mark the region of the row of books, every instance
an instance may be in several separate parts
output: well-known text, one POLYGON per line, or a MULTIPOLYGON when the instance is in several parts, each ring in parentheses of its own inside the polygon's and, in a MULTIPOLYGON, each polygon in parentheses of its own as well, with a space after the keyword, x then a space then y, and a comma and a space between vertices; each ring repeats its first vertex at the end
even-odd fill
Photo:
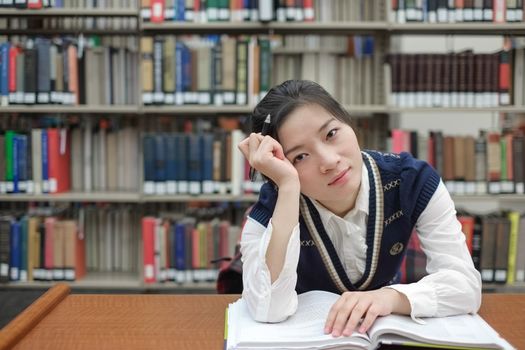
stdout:
POLYGON ((146 0, 141 3, 141 16, 143 20, 158 23, 169 21, 192 22, 202 23, 220 21, 240 22, 247 21, 253 22, 260 21, 296 22, 327 21, 370 21, 379 20, 381 5, 376 1, 359 0, 355 1, 341 0, 325 0, 321 1, 315 0, 262 0, 254 1, 232 0, 213 0, 209 1, 193 0, 146 0))
POLYGON ((205 194, 228 194, 237 195, 258 192, 262 183, 261 181, 251 182, 249 178, 249 164, 237 147, 238 143, 244 139, 246 135, 239 129, 230 131, 222 130, 213 132, 191 133, 165 133, 147 134, 143 136, 144 174, 143 192, 147 195, 163 195, 186 194, 194 195, 205 194))
POLYGON ((27 9, 37 10, 41 9, 50 8, 77 9, 94 9, 92 8, 101 9, 124 8, 137 8, 138 4, 138 0, 128 0, 108 1, 86 0, 0 0, 0 7, 8 8, 27 9))
POLYGON ((445 135, 440 131, 432 131, 427 135, 419 134, 415 131, 393 129, 391 133, 390 150, 396 154, 406 150, 416 157, 427 161, 439 172, 450 193, 459 195, 468 194, 493 194, 508 193, 525 194, 525 137, 521 132, 503 134, 495 131, 480 131, 479 137, 445 135))
POLYGON ((524 5, 522 0, 391 0, 391 22, 403 23, 412 22, 444 23, 469 22, 492 22, 496 23, 513 22, 521 22, 525 20, 523 16, 524 5))
MULTIPOLYGON (((475 268, 480 271, 483 283, 495 283, 512 285, 518 282, 525 282, 525 216, 515 211, 478 215, 460 211, 458 218, 462 227, 468 249, 471 254, 475 268)), ((426 257, 421 248, 417 235, 413 234, 408 244, 406 258, 401 270, 402 274, 401 281, 405 283, 416 281, 425 276, 426 257)))
POLYGON ((88 273, 123 273, 136 274, 140 271, 149 272, 152 267, 153 279, 145 282, 155 282, 173 281, 182 282, 203 281, 215 278, 217 268, 226 262, 223 257, 232 257, 240 234, 240 227, 233 223, 231 214, 236 211, 245 211, 245 207, 231 210, 226 208, 190 208, 173 210, 169 208, 154 207, 154 212, 163 219, 148 216, 141 218, 141 212, 136 208, 121 204, 105 205, 74 204, 66 208, 48 207, 34 207, 25 212, 4 212, 0 218, 0 282, 16 281, 27 282, 35 281, 80 280, 88 273))
POLYGON ((9 281, 58 280, 74 281, 83 277, 86 271, 85 262, 85 244, 82 233, 79 229, 77 222, 70 220, 60 220, 53 216, 48 217, 26 216, 19 219, 4 215, 0 220, 0 281, 5 282, 9 281))
POLYGON ((234 254, 236 244, 240 236, 240 226, 232 225, 229 221, 216 218, 209 220, 197 220, 191 217, 178 219, 162 218, 149 216, 142 219, 143 258, 144 283, 149 283, 173 281, 179 283, 192 282, 215 281, 219 267, 226 263, 225 258, 231 258, 234 254))
POLYGON ((13 31, 23 35, 23 30, 39 31, 37 30, 52 31, 66 30, 69 31, 78 31, 78 32, 95 30, 98 31, 121 31, 134 33, 138 33, 139 23, 137 17, 113 16, 74 16, 70 17, 64 16, 58 16, 46 17, 4 17, 0 18, 0 29, 8 31, 13 31))
POLYGON ((137 191, 139 173, 137 165, 139 158, 139 138, 137 128, 130 125, 111 123, 102 118, 96 126, 91 119, 87 118, 82 123, 68 127, 34 128, 28 131, 6 130, 0 137, 0 193, 25 193, 34 194, 67 192, 71 190, 78 192, 107 191, 137 191))
POLYGON ((141 3, 141 16, 144 21, 150 21, 156 23, 167 21, 195 22, 200 23, 222 21, 240 22, 249 21, 251 22, 276 20, 281 21, 295 21, 299 22, 308 21, 313 21, 315 17, 314 0, 286 1, 262 0, 257 1, 235 0, 210 0, 206 1, 196 0, 143 0, 141 3))
MULTIPOLYGON (((391 104, 402 107, 489 107, 512 104, 514 100, 511 84, 513 75, 510 51, 502 51, 492 54, 476 54, 471 51, 443 54, 389 54, 388 58, 391 74, 391 104)), ((516 84, 524 84, 518 80, 516 84)))
POLYGON ((138 93, 135 88, 139 83, 137 67, 139 62, 137 39, 130 37, 92 37, 86 39, 82 36, 78 38, 64 37, 51 39, 45 38, 28 38, 22 41, 5 41, 0 44, 0 97, 2 105, 19 104, 65 104, 69 105, 86 104, 114 104, 121 105, 138 103, 138 93))
POLYGON ((270 89, 271 56, 269 39, 263 36, 235 37, 225 36, 197 36, 183 37, 167 36, 141 37, 142 67, 142 100, 144 104, 197 104, 206 105, 211 104, 220 105, 224 104, 253 105, 270 89))
POLYGON ((381 38, 370 36, 318 36, 314 35, 300 36, 289 35, 281 37, 273 37, 272 44, 273 61, 271 73, 273 82, 280 82, 290 79, 305 79, 318 82, 340 102, 346 105, 360 104, 371 105, 384 103, 384 92, 381 87, 384 81, 383 58, 383 42, 381 38))

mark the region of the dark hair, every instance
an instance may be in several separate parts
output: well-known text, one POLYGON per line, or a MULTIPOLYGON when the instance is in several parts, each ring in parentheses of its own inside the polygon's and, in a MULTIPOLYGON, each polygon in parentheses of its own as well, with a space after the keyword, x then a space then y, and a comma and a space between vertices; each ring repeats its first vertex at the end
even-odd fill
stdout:
POLYGON ((279 141, 277 131, 286 119, 286 117, 299 107, 310 104, 315 104, 320 106, 339 120, 351 126, 351 117, 338 101, 333 98, 322 86, 315 82, 307 80, 288 80, 272 88, 259 103, 255 106, 252 116, 252 131, 256 133, 261 132, 264 121, 269 113, 271 116, 271 125, 268 134, 279 141))

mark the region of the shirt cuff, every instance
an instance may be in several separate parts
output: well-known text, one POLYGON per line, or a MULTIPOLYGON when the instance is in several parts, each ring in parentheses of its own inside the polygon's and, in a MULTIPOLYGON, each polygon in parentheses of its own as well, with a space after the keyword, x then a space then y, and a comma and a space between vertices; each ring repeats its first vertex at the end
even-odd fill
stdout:
POLYGON ((405 295, 407 298, 411 307, 411 318, 416 322, 422 324, 426 323, 419 317, 434 317, 437 313, 437 297, 434 288, 432 288, 428 285, 422 285, 418 283, 412 283, 410 284, 398 284, 387 286, 387 288, 391 288, 405 295))

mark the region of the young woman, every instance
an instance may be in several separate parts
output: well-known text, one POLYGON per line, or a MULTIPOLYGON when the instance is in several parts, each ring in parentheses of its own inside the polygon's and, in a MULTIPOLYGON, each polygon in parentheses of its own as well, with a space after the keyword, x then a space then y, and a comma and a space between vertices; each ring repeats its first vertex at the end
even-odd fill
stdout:
POLYGON ((347 112, 319 85, 311 81, 289 80, 273 88, 255 108, 253 114, 253 132, 238 145, 252 167, 270 180, 262 186, 258 202, 254 206, 243 229, 241 244, 243 264, 243 296, 254 319, 265 322, 280 322, 293 314, 297 307, 297 294, 312 290, 325 290, 342 294, 329 312, 324 331, 334 336, 349 335, 354 331, 365 332, 378 317, 394 313, 410 315, 416 322, 418 317, 434 317, 477 312, 481 302, 481 279, 474 267, 450 196, 436 171, 427 163, 414 159, 409 153, 395 154, 361 150, 347 112), (404 285, 393 283, 406 251, 407 244, 414 226, 427 257, 427 276, 418 282, 404 285), (263 123, 270 114, 270 125, 264 128, 268 135, 261 135, 263 123))

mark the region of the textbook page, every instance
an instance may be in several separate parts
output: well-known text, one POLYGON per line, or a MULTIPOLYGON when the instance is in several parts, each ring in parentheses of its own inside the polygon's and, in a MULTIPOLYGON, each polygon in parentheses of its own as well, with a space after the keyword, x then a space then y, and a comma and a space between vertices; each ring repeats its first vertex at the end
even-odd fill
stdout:
POLYGON ((423 318, 425 324, 419 324, 413 321, 409 316, 393 315, 378 318, 370 329, 369 334, 373 341, 374 349, 380 343, 410 345, 416 343, 423 343, 450 346, 460 346, 476 348, 499 349, 512 349, 512 346, 507 342, 478 315, 467 314, 463 315, 435 318, 423 318))
POLYGON ((288 349, 307 349, 336 348, 340 347, 346 349, 367 349, 370 345, 370 341, 366 334, 355 333, 350 337, 341 337, 335 338, 330 334, 324 334, 324 325, 330 308, 340 295, 323 291, 313 291, 298 295, 298 311, 285 321, 278 323, 263 323, 254 321, 249 313, 244 300, 241 299, 230 305, 228 311, 228 332, 227 349, 240 349, 238 350, 273 348, 288 349))

